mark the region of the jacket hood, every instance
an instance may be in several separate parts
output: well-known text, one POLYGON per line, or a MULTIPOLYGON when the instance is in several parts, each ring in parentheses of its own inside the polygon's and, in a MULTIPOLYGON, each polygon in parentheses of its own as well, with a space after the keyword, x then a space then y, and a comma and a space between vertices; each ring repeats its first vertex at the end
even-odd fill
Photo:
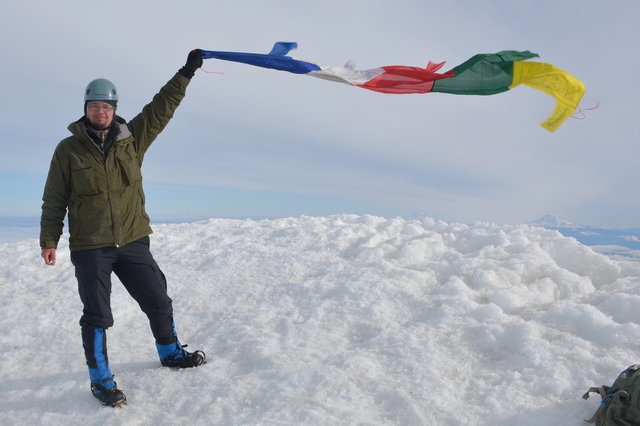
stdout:
MULTIPOLYGON (((68 126, 68 130, 74 135, 80 137, 86 134, 85 126, 90 125, 88 121, 85 116, 83 116, 77 120, 73 122, 68 126)), ((116 140, 121 140, 133 136, 127 125, 125 119, 115 114, 113 120, 119 127, 119 132, 116 140)))

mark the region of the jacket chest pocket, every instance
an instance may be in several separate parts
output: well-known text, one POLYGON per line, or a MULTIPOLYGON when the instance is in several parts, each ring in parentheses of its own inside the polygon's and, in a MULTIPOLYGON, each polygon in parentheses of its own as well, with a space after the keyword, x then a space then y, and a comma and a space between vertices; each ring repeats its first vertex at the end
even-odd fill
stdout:
POLYGON ((140 167, 136 154, 132 146, 130 144, 124 148, 126 149, 119 150, 116 154, 116 158, 122 172, 122 176, 123 182, 126 186, 130 186, 141 180, 142 178, 140 167))
POLYGON ((99 192, 96 180, 96 174, 91 161, 81 159, 77 159, 73 161, 71 167, 71 178, 73 191, 79 195, 93 195, 99 192))

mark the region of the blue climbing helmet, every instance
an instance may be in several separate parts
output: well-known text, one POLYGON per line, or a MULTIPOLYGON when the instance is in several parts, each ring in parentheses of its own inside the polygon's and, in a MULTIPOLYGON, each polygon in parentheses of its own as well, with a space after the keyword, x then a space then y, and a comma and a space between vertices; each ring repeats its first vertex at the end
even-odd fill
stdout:
POLYGON ((99 78, 90 82, 86 87, 84 99, 86 101, 102 101, 110 103, 116 103, 118 100, 118 93, 114 84, 108 80, 103 78, 99 78))

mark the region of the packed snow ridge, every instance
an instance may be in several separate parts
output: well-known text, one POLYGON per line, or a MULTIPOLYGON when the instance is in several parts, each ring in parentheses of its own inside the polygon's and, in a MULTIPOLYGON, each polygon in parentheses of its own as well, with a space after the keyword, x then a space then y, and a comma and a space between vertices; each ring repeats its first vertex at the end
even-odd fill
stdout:
POLYGON ((0 424, 75 424, 356 425, 580 425, 596 411, 599 401, 580 398, 591 385, 611 384, 619 372, 637 361, 640 350, 640 264, 614 260, 552 230, 524 225, 452 224, 430 218, 410 219, 345 215, 265 220, 209 220, 193 224, 155 225, 151 249, 167 278, 180 337, 192 349, 205 349, 210 363, 196 369, 172 371, 160 367, 146 319, 115 277, 112 301, 116 323, 109 331, 109 358, 118 383, 130 402, 124 410, 100 407, 90 394, 78 323, 81 307, 66 242, 61 243, 57 267, 44 266, 35 240, 0 245, 0 329, 0 424))

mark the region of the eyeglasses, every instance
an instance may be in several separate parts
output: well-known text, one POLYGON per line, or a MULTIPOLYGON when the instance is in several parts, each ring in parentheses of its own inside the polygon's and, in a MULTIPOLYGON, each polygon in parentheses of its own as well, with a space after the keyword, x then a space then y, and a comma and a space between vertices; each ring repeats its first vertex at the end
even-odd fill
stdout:
POLYGON ((106 112, 110 112, 114 110, 114 106, 107 104, 103 104, 91 103, 87 105, 87 108, 96 111, 101 109, 106 112))

